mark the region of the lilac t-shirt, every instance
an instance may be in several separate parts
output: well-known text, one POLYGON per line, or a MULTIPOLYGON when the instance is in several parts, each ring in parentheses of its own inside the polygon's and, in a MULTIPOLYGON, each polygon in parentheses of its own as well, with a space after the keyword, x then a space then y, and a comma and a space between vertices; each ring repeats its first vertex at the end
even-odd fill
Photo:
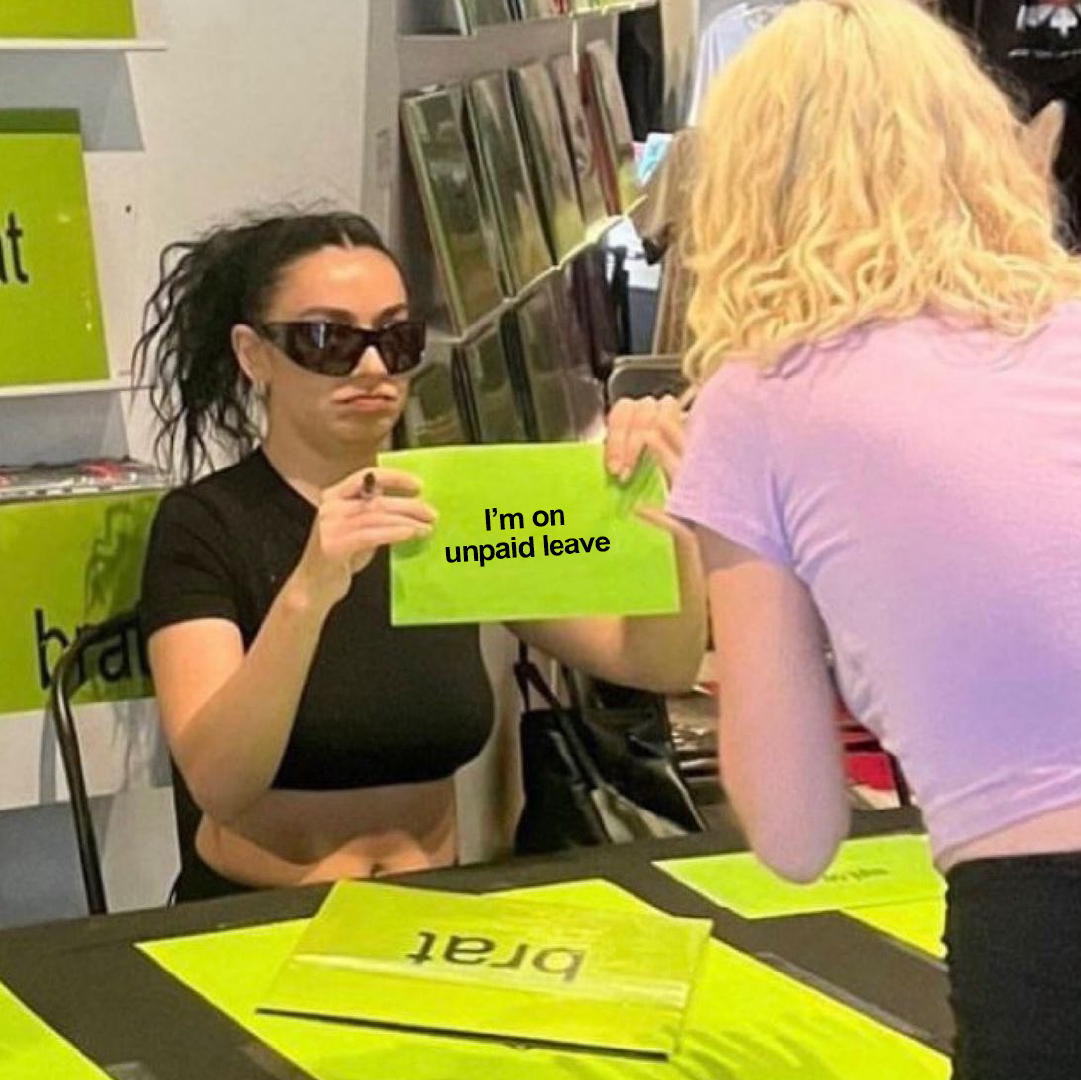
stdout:
POLYGON ((791 569, 808 587, 828 629, 847 706, 901 762, 921 806, 936 854, 1032 816, 1081 801, 1081 302, 1062 305, 1036 334, 1023 342, 929 317, 863 327, 831 345, 801 350, 770 375, 745 362, 726 365, 704 387, 691 418, 688 452, 669 505, 673 513, 791 569))

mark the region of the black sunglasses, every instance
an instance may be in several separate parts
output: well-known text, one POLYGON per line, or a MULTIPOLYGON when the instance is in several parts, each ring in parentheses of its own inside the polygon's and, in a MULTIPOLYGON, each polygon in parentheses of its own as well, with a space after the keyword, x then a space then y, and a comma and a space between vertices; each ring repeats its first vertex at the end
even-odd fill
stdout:
POLYGON ((276 346, 293 362, 311 372, 336 377, 344 377, 353 372, 362 355, 372 346, 378 351, 389 374, 398 375, 416 368, 422 361, 426 340, 426 327, 423 322, 406 320, 393 323, 379 329, 371 329, 345 324, 321 321, 276 322, 255 326, 258 333, 276 346))

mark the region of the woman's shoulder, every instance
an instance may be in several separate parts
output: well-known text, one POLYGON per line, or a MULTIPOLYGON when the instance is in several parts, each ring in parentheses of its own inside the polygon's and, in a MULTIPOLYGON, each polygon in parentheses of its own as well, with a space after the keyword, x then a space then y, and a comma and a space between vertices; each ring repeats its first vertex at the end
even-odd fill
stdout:
POLYGON ((204 526, 212 522, 220 526, 239 516, 244 518, 254 501, 258 502, 265 487, 264 469, 260 453, 256 451, 234 464, 215 471, 190 483, 174 488, 162 499, 157 516, 170 524, 184 524, 195 527, 204 526))

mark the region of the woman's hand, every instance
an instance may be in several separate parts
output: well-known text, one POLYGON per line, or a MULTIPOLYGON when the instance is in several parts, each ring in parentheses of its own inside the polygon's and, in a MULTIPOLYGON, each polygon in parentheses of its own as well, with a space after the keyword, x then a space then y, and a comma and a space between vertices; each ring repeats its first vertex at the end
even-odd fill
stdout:
MULTIPOLYGON (((669 394, 662 398, 620 399, 609 413, 605 458, 608 471, 623 482, 630 478, 644 451, 649 452, 664 474, 669 486, 673 484, 682 460, 685 438, 684 428, 686 415, 678 400, 669 394)), ((638 510, 638 516, 670 533, 680 542, 693 547, 693 532, 659 508, 646 507, 638 510)))
POLYGON ((629 479, 637 466, 643 451, 648 451, 663 471, 669 484, 674 481, 684 450, 684 413, 677 399, 670 395, 659 399, 650 397, 638 399, 625 398, 618 401, 608 415, 605 460, 609 473, 623 481, 629 479))
POLYGON ((361 470, 323 492, 308 542, 294 575, 306 601, 330 608, 348 593, 353 577, 370 563, 378 548, 429 535, 437 515, 433 509, 419 498, 420 482, 411 474, 401 471, 372 467, 361 470))

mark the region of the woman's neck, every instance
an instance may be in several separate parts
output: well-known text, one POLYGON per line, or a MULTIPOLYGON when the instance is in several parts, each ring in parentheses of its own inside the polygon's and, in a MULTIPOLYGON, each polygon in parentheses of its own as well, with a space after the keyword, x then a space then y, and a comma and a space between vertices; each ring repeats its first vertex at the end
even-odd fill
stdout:
POLYGON ((317 503, 321 492, 363 468, 375 465, 379 447, 366 445, 323 447, 317 447, 283 432, 272 431, 268 433, 261 446, 263 453, 275 470, 310 502, 317 503))

